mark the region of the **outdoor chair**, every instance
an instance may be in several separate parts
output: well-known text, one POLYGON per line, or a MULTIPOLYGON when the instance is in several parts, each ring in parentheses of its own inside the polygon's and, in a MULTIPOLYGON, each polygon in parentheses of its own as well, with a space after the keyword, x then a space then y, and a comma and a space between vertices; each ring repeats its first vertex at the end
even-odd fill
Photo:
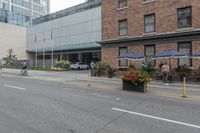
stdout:
POLYGON ((178 75, 176 71, 175 70, 171 70, 170 77, 171 78, 171 82, 176 82, 178 78, 178 75))
POLYGON ((162 80, 162 73, 160 69, 154 69, 153 76, 154 79, 158 80, 162 80))

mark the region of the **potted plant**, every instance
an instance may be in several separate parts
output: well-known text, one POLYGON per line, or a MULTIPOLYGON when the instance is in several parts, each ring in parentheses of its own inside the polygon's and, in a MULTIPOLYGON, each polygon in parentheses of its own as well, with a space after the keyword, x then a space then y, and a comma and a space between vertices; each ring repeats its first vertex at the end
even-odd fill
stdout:
POLYGON ((181 81, 183 81, 184 76, 186 78, 188 78, 189 77, 191 73, 191 69, 189 69, 186 65, 185 63, 184 65, 182 65, 176 68, 175 70, 179 75, 181 81))
POLYGON ((151 81, 150 80, 150 75, 146 72, 139 69, 129 69, 123 74, 122 78, 123 82, 123 90, 126 90, 140 92, 147 92, 147 82, 151 81))

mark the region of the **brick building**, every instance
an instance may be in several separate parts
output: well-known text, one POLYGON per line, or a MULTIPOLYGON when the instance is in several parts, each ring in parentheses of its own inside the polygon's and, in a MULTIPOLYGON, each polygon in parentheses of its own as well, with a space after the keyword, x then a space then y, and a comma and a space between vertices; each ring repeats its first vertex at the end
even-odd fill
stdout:
MULTIPOLYGON (((200 12, 199 14, 200 6, 200 0, 102 0, 102 39, 101 43, 102 47, 102 60, 110 64, 114 67, 126 66, 128 62, 124 61, 118 61, 117 57, 127 52, 137 52, 144 53, 145 56, 150 59, 151 56, 164 50, 172 49, 185 52, 188 54, 192 54, 199 50, 200 50, 200 12)), ((200 59, 192 59, 187 58, 183 59, 172 59, 172 69, 179 65, 186 64, 189 66, 196 68, 200 65, 200 59)), ((158 67, 163 60, 157 60, 154 64, 158 67)))

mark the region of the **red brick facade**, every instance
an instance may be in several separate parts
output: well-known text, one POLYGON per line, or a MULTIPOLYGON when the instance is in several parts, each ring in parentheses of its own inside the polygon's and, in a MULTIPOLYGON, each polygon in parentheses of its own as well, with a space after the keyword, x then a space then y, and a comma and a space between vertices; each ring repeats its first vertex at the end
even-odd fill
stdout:
MULTIPOLYGON (((118 24, 119 20, 127 19, 128 23, 128 34, 127 38, 136 38, 148 36, 154 36, 164 34, 178 33, 183 31, 187 31, 191 32, 200 29, 200 15, 199 11, 200 7, 200 0, 152 0, 152 2, 144 3, 143 0, 128 0, 128 6, 120 9, 118 7, 118 0, 102 0, 102 42, 107 42, 102 44, 102 60, 109 63, 114 67, 118 67, 118 62, 117 58, 119 54, 119 46, 127 46, 129 52, 139 52, 144 53, 144 45, 148 45, 148 43, 142 44, 144 43, 137 43, 129 41, 128 43, 120 43, 121 38, 119 38, 118 24), (187 7, 192 7, 192 27, 185 29, 177 29, 177 9, 184 8, 187 7), (151 34, 144 34, 144 16, 149 14, 155 14, 155 31, 151 34), (109 44, 110 39, 111 40, 119 41, 115 44, 113 42, 109 44)), ((178 50, 178 42, 185 42, 181 40, 174 40, 170 42, 162 42, 156 43, 149 41, 149 44, 155 44, 155 48, 156 54, 164 50, 171 49, 178 50)), ((200 38, 198 39, 194 39, 186 40, 186 42, 192 42, 192 53, 200 49, 200 38)), ((197 68, 200 64, 200 59, 193 59, 192 63, 193 67, 197 68)), ((177 67, 177 60, 173 58, 172 63, 172 68, 177 67)), ((156 64, 158 65, 160 61, 158 60, 156 64)))

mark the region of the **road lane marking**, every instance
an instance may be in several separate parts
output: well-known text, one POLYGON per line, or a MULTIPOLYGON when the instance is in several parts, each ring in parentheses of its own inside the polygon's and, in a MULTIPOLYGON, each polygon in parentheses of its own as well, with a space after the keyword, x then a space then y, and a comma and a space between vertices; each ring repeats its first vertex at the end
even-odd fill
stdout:
POLYGON ((23 88, 10 85, 4 84, 5 88, 6 87, 17 89, 25 91, 28 89, 23 88))
POLYGON ((159 120, 168 122, 177 124, 186 126, 200 129, 200 126, 187 123, 177 121, 164 118, 153 116, 145 114, 143 114, 139 113, 126 110, 116 108, 112 108, 112 110, 122 112, 136 115, 145 117, 159 120))

